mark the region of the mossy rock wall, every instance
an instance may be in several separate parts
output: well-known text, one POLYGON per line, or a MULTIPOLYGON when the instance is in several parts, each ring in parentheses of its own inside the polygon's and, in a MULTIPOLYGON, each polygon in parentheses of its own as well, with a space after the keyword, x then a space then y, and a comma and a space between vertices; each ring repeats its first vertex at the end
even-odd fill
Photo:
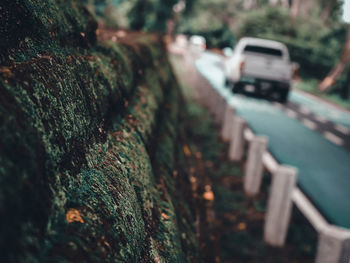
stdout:
POLYGON ((5 0, 0 3, 0 74, 0 236, 1 262, 196 262, 198 258, 198 247, 195 235, 195 219, 190 206, 183 197, 190 188, 182 178, 178 183, 173 174, 175 157, 181 147, 175 143, 178 135, 180 106, 183 102, 166 55, 165 47, 158 36, 140 35, 117 43, 109 42, 97 43, 95 31, 98 25, 78 1, 45 0, 40 2, 31 0, 5 0))

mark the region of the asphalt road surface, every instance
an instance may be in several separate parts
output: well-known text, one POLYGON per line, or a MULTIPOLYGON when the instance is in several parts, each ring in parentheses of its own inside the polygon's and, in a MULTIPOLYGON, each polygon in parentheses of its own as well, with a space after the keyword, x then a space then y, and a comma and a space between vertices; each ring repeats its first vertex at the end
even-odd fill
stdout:
POLYGON ((229 104, 235 107, 237 114, 243 117, 253 131, 257 134, 268 137, 268 148, 279 163, 296 167, 299 171, 298 180, 298 185, 327 219, 332 223, 343 227, 350 228, 350 132, 350 113, 304 93, 292 91, 287 104, 283 104, 232 93, 224 84, 224 74, 222 69, 223 57, 205 51, 195 63, 197 69, 209 82, 215 89, 219 91, 229 104))

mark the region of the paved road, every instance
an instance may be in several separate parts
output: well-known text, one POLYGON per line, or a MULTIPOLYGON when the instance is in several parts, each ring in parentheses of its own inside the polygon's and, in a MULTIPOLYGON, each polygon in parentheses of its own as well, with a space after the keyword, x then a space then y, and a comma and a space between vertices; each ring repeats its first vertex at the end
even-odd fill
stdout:
POLYGON ((200 73, 227 99, 228 103, 234 106, 238 114, 245 118, 252 129, 255 133, 267 136, 269 140, 268 149, 280 163, 295 166, 299 169, 298 185, 329 221, 337 225, 350 228, 350 150, 350 115, 346 112, 324 103, 320 103, 318 100, 301 93, 292 91, 289 104, 284 105, 274 102, 233 94, 224 86, 224 77, 222 69, 222 58, 212 53, 204 53, 196 62, 196 66, 200 73))

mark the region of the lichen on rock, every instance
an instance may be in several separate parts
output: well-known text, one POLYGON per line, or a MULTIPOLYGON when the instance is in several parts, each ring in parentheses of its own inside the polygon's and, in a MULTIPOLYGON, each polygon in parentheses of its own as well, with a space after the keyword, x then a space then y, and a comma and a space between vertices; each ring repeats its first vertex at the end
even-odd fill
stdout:
POLYGON ((96 31, 97 24, 78 1, 45 0, 40 2, 29 0, 15 1, 5 0, 0 5, 1 21, 0 38, 4 40, 0 45, 0 230, 1 261, 6 262, 84 262, 192 262, 198 260, 198 246, 193 229, 194 220, 186 200, 181 197, 181 189, 177 189, 173 171, 178 146, 176 140, 179 127, 178 118, 182 99, 165 53, 165 48, 160 38, 154 35, 139 35, 115 43, 111 41, 96 42, 96 31), (187 236, 187 241, 182 240, 184 231, 187 236), (185 245, 194 249, 184 249, 185 245), (182 215, 187 212, 186 220, 182 215))

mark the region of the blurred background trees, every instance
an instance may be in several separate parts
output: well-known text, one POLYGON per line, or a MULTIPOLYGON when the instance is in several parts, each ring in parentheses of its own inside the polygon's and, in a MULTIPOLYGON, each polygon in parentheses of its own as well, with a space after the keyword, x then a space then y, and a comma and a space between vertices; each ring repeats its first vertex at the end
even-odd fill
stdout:
POLYGON ((180 2, 184 2, 185 8, 182 10, 184 15, 188 14, 191 12, 195 2, 201 0, 80 0, 86 3, 91 13, 96 16, 96 18, 108 25, 108 26, 119 27, 126 29, 136 30, 155 31, 166 33, 166 25, 168 20, 174 18, 174 6, 180 2))
MULTIPOLYGON (((105 25, 134 30, 157 31, 163 33, 167 33, 167 25, 173 28, 169 31, 189 35, 202 35, 207 39, 207 48, 216 48, 233 47, 238 38, 245 36, 260 37, 280 41, 286 44, 290 51, 292 60, 300 64, 300 73, 303 78, 322 80, 340 60, 346 40, 347 32, 347 26, 341 20, 343 0, 217 0, 88 0, 80 0, 85 2, 94 15, 104 21, 105 25)), ((337 77, 337 81, 332 82, 335 91, 347 89, 347 77, 337 77)), ((349 67, 344 66, 343 74, 350 74, 349 67)), ((350 92, 341 92, 345 94, 350 92)))

